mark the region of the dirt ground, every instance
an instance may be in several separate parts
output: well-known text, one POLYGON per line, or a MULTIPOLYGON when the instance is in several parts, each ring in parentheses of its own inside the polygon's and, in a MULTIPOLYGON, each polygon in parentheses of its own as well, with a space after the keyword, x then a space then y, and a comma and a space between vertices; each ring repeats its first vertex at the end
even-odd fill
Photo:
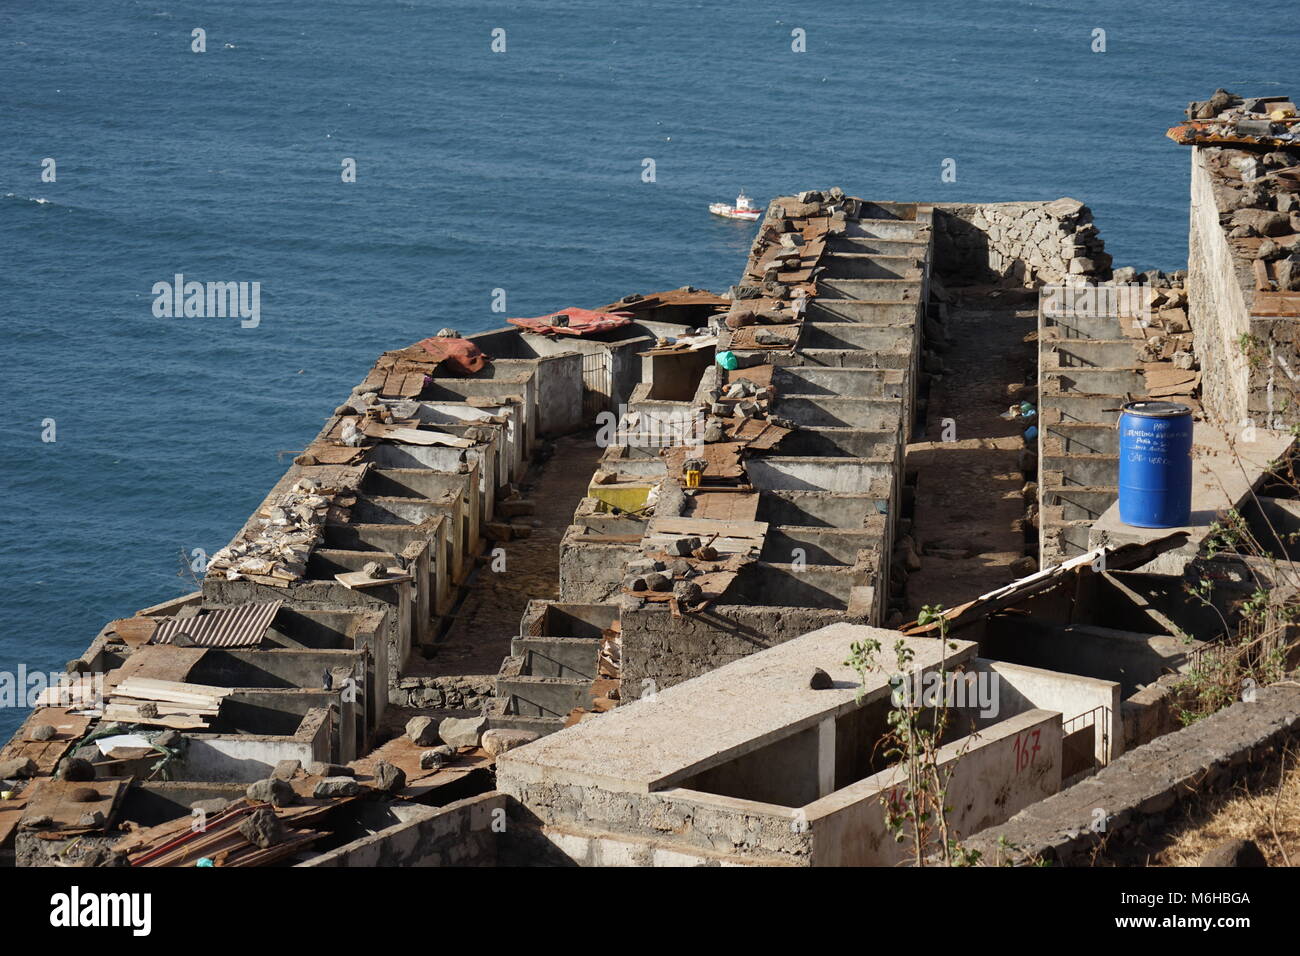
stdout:
POLYGON ((490 563, 480 562, 468 582, 468 591, 460 605, 454 609, 451 622, 431 659, 422 660, 416 654, 406 672, 410 676, 497 674, 503 658, 509 654, 511 638, 517 635, 521 616, 529 599, 558 597, 559 544, 596 468, 601 451, 591 431, 557 439, 554 454, 547 462, 530 468, 520 492, 536 504, 534 515, 514 519, 514 523, 537 524, 528 537, 501 544, 487 543, 487 551, 499 546, 505 548, 505 570, 493 571, 490 563))
POLYGON ((907 584, 908 608, 913 614, 924 605, 937 603, 950 608, 1015 579, 1011 564, 1024 556, 1024 534, 1015 523, 1025 515, 1021 461, 1025 423, 998 417, 1022 394, 1008 388, 1023 386, 1037 364, 1034 346, 1024 338, 1036 328, 1036 311, 1028 310, 1022 296, 966 295, 950 313, 945 330, 950 344, 942 354, 945 373, 931 385, 925 440, 907 446, 907 469, 917 473, 913 534, 922 562, 921 570, 911 572, 907 584), (950 441, 944 441, 945 423, 950 425, 950 441))

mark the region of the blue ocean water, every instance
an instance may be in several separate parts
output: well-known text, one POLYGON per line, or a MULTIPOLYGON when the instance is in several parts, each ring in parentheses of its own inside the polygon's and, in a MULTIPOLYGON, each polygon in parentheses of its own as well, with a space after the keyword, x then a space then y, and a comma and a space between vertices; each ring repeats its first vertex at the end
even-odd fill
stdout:
MULTIPOLYGON (((506 289, 508 315, 531 315, 689 283, 721 291, 737 277, 754 227, 709 218, 704 207, 743 188, 756 198, 835 184, 867 198, 986 201, 1073 196, 1091 205, 1115 263, 1173 270, 1186 264, 1188 153, 1163 137, 1187 101, 1222 87, 1249 94, 1296 93, 1297 18, 1290 0, 1264 0, 1243 18, 1208 0, 1144 3, 883 0, 815 3, 567 0, 527 3, 401 0, 227 3, 65 1, 0 8, 0 306, 8 412, 0 423, 0 671, 60 669, 109 620, 192 589, 182 554, 222 547, 288 463, 383 348, 404 345, 449 324, 469 333, 503 323, 490 309, 493 289, 506 289), (151 287, 179 272, 191 279, 261 282, 261 325, 246 330, 235 319, 155 318, 151 287), (956 159, 957 182, 939 181, 944 158, 956 159), (343 159, 356 159, 357 182, 341 182, 343 159), (206 53, 191 52, 193 29, 206 30, 206 53), (56 182, 41 181, 44 158, 56 160, 56 182), (806 31, 806 53, 792 52, 794 30, 806 31), (642 181, 644 159, 655 160, 655 183, 642 181), (1105 30, 1105 53, 1092 53, 1095 29, 1105 30), (505 53, 491 50, 495 29, 505 30, 505 53), (45 420, 54 419, 56 441, 42 442, 45 420)), ((23 714, 0 709, 0 734, 7 736, 23 714)))

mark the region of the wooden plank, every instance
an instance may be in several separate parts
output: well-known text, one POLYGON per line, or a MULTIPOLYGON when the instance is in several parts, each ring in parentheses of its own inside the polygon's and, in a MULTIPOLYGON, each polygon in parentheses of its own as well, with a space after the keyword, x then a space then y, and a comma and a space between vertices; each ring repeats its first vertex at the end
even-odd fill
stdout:
POLYGON ((357 590, 413 581, 412 575, 400 568, 388 568, 388 577, 378 579, 370 577, 363 571, 359 571, 339 573, 334 576, 336 581, 351 589, 357 590))
POLYGON ((64 831, 87 832, 111 827, 122 798, 132 778, 104 778, 82 782, 66 781, 53 778, 41 778, 38 786, 29 791, 27 809, 22 818, 23 823, 48 815, 52 821, 52 828, 64 831), (87 787, 99 792, 100 799, 90 802, 78 802, 71 799, 73 791, 87 787), (96 811, 102 812, 105 819, 105 827, 87 827, 80 823, 81 816, 96 811))
POLYGON ((136 649, 120 667, 108 672, 105 676, 105 693, 110 696, 116 687, 126 680, 135 679, 163 680, 181 682, 206 654, 209 649, 200 647, 180 647, 172 645, 146 645, 136 649))
POLYGON ((134 688, 193 695, 198 696, 226 696, 233 693, 233 688, 143 676, 135 676, 126 681, 134 688))
POLYGON ((448 434, 405 427, 394 427, 388 429, 383 436, 385 440, 418 445, 433 445, 463 448, 472 446, 474 443, 468 439, 448 434))
POLYGON ((206 729, 211 725, 200 716, 175 715, 151 717, 143 716, 137 708, 118 704, 110 704, 105 707, 104 716, 106 720, 114 720, 153 726, 159 726, 175 729, 206 729))
POLYGON ((19 730, 0 750, 0 760, 30 758, 37 766, 37 775, 51 775, 58 762, 85 733, 91 721, 91 717, 71 714, 71 708, 51 707, 38 707, 29 715, 19 730), (48 741, 36 741, 30 739, 35 728, 47 724, 56 728, 56 736, 48 741))
POLYGON ((736 493, 710 490, 697 492, 689 497, 691 511, 688 517, 725 522, 751 522, 755 518, 759 503, 759 495, 755 493, 736 493))
POLYGON ((1269 316, 1296 317, 1300 316, 1300 293, 1294 292, 1257 292, 1254 297, 1253 303, 1250 311, 1252 315, 1269 316))

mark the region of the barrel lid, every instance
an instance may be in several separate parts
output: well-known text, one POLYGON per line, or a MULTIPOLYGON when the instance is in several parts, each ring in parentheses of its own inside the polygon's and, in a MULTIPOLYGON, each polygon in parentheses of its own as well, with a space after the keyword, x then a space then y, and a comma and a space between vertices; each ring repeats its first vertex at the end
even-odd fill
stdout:
POLYGON ((1155 418, 1174 418, 1188 416, 1192 413, 1188 406, 1179 403, 1158 401, 1135 401, 1126 403, 1121 408, 1122 413, 1140 417, 1155 418))

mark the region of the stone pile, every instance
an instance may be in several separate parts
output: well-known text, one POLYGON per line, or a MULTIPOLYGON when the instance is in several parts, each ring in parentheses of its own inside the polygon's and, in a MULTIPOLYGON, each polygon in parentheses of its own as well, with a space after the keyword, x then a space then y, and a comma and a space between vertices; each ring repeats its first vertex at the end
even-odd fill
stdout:
POLYGON ((207 570, 233 581, 246 579, 283 588, 303 577, 311 551, 322 537, 324 524, 332 507, 350 508, 355 502, 355 495, 343 490, 322 490, 313 479, 304 478, 272 504, 263 506, 257 516, 260 523, 256 527, 252 525, 230 545, 213 555, 207 570))

